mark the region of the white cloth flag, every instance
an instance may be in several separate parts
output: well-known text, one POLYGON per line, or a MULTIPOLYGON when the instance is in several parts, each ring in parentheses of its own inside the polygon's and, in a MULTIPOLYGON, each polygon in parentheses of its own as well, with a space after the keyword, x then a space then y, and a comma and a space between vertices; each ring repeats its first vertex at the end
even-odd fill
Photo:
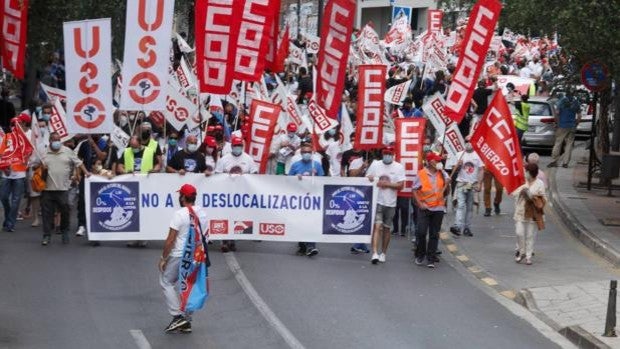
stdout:
POLYGON ((341 128, 342 152, 346 151, 352 148, 352 145, 350 141, 351 134, 354 134, 355 130, 351 121, 349 112, 344 102, 341 107, 341 128))
POLYGON ((397 105, 401 105, 402 101, 406 98, 410 85, 412 81, 409 80, 405 82, 394 86, 386 90, 384 97, 385 102, 397 105))
POLYGON ((164 113, 166 119, 176 130, 180 131, 187 122, 190 117, 195 115, 198 111, 198 106, 193 103, 179 92, 177 88, 169 84, 168 87, 167 102, 166 109, 164 113))
POLYGON ((122 72, 123 80, 123 87, 120 104, 122 110, 164 110, 166 105, 169 57, 171 46, 172 22, 174 6, 174 0, 135 0, 127 2, 127 11, 123 68, 122 72))
POLYGON ((66 68, 67 107, 66 111, 68 132, 74 134, 110 133, 113 125, 112 85, 110 80, 111 74, 111 42, 110 19, 102 19, 72 22, 65 22, 63 27, 66 68))
POLYGON ((128 145, 130 140, 130 136, 126 133, 119 127, 115 125, 111 133, 110 134, 110 139, 112 143, 116 146, 118 150, 117 155, 120 157, 122 153, 128 145))
POLYGON ((46 85, 47 84, 40 83, 41 87, 47 96, 50 101, 50 103, 54 103, 55 99, 59 99, 66 102, 66 91, 46 85))

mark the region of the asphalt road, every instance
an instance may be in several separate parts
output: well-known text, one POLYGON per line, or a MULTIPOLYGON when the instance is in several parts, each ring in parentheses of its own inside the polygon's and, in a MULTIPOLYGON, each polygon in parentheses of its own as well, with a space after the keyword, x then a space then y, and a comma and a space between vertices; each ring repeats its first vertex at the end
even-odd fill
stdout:
MULTIPOLYGON (((194 334, 164 334, 163 329, 169 321, 158 281, 156 266, 163 243, 150 243, 146 249, 128 249, 121 243, 106 243, 96 248, 88 246, 83 238, 73 238, 70 245, 60 245, 60 236, 54 236, 51 246, 41 247, 39 229, 30 228, 29 222, 20 222, 15 233, 0 233, 0 348, 138 348, 141 341, 155 348, 285 348, 290 347, 244 292, 221 253, 212 250, 211 296, 205 309, 194 316, 194 334)), ((416 266, 411 261, 411 245, 406 238, 394 238, 386 264, 372 266, 367 255, 350 255, 346 244, 319 245, 321 253, 312 259, 294 255, 295 245, 291 243, 241 242, 235 256, 247 278, 272 312, 305 348, 451 348, 547 348, 558 347, 526 321, 501 305, 446 257, 435 270, 416 266)))

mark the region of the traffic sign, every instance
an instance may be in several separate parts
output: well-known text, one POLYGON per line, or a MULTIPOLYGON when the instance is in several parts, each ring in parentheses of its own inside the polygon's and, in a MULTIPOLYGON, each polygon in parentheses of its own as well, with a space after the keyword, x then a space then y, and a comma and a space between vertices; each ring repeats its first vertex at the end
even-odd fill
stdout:
POLYGON ((608 71, 607 66, 602 63, 598 61, 590 61, 583 66, 581 70, 581 80, 584 86, 593 92, 598 92, 603 90, 607 88, 609 84, 609 75, 608 71))

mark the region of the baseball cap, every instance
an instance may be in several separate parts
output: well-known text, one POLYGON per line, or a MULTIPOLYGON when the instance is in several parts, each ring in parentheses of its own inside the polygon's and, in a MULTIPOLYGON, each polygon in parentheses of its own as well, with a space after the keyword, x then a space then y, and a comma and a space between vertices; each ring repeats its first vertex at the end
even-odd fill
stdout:
POLYGON ((297 132, 297 126, 296 124, 291 122, 287 126, 287 131, 290 132, 297 132))
POLYGON ((231 140, 231 145, 234 146, 243 145, 243 139, 238 137, 233 137, 231 140))
POLYGON ((428 162, 433 161, 440 162, 442 159, 442 157, 438 154, 434 152, 430 152, 426 154, 426 159, 428 162))
POLYGON ((185 184, 181 186, 181 187, 177 192, 184 196, 193 196, 197 194, 197 190, 196 189, 193 185, 189 184, 185 184))
POLYGON ((25 123, 30 124, 32 120, 30 115, 27 114, 22 112, 18 117, 18 121, 20 122, 24 122, 25 123))
POLYGON ((208 147, 217 147, 217 143, 215 138, 211 136, 206 136, 204 142, 208 147))
POLYGON ((395 152, 394 147, 390 146, 385 147, 382 151, 382 154, 394 154, 395 152))

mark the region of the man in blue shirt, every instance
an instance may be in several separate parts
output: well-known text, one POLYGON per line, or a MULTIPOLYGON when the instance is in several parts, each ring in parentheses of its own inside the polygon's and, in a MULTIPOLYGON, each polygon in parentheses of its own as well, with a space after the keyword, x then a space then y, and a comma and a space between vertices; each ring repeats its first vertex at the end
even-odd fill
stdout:
POLYGON ((552 153, 552 161, 547 167, 556 167, 560 158, 563 143, 564 143, 562 167, 567 168, 570 161, 575 135, 575 129, 581 118, 580 110, 581 110, 579 101, 574 96, 574 91, 570 89, 565 96, 561 97, 557 103, 557 108, 556 123, 558 127, 555 133, 555 141, 552 153))
MULTIPOLYGON (((297 175, 300 180, 301 180, 303 176, 323 176, 325 175, 321 164, 318 162, 312 159, 312 144, 305 143, 301 145, 300 151, 302 159, 293 163, 289 171, 289 176, 297 175)), ((298 254, 304 254, 309 257, 317 255, 319 251, 316 247, 316 243, 312 242, 298 242, 299 247, 298 254)))

